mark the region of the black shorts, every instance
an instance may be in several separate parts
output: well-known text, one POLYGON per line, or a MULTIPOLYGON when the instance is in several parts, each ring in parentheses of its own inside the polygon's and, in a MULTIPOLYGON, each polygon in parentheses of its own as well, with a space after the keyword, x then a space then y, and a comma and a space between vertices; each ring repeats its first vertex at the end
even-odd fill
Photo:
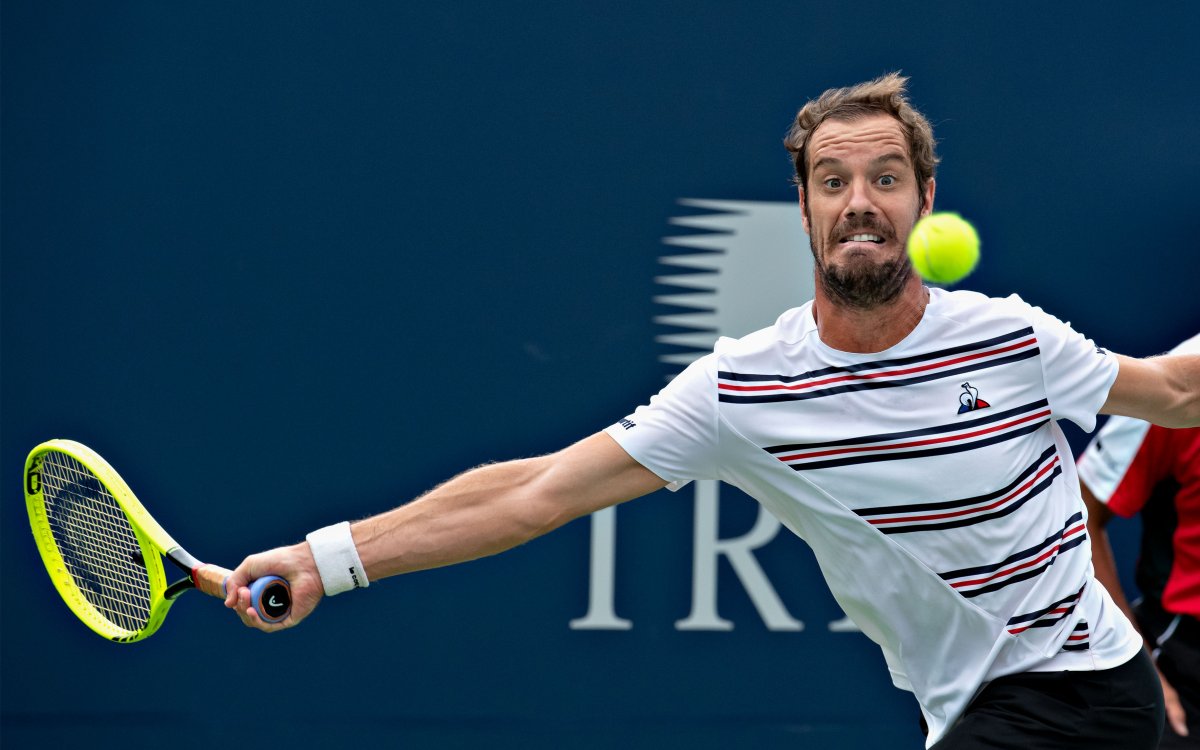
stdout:
POLYGON ((1067 748, 1086 748, 1090 750, 1155 750, 1163 731, 1164 709, 1160 683, 1148 654, 1142 650, 1134 659, 1119 667, 1103 671, 1026 673, 999 678, 987 684, 952 729, 934 746, 932 750, 1059 750, 1067 748))

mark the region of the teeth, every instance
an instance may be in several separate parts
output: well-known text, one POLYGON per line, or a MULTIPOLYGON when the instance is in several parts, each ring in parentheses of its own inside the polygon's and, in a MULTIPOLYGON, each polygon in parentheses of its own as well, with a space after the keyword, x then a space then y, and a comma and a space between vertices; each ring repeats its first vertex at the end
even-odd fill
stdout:
POLYGON ((882 240, 881 236, 870 234, 857 234, 848 238, 848 241, 853 242, 881 242, 882 240))

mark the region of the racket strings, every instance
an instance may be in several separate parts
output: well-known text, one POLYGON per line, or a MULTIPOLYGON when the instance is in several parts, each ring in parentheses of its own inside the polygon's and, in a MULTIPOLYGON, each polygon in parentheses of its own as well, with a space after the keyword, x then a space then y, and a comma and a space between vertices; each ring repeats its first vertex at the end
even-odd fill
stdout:
POLYGON ((150 614, 150 583, 146 568, 138 562, 142 553, 136 536, 124 512, 109 490, 82 464, 66 454, 50 452, 45 455, 42 478, 44 501, 48 523, 65 566, 80 591, 97 612, 118 627, 133 631, 140 630, 147 624, 150 614))

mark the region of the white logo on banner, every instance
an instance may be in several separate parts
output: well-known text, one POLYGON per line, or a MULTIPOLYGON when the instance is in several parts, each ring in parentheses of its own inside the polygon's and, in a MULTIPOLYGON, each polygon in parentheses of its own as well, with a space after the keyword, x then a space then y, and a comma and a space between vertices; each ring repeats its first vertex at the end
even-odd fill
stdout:
POLYGON ((773 323, 782 312, 808 301, 813 295, 813 262, 797 203, 759 202, 711 200, 683 200, 682 205, 718 212, 672 218, 671 224, 699 231, 663 239, 664 243, 682 249, 679 253, 660 257, 660 263, 685 271, 657 277, 659 283, 693 291, 660 295, 654 301, 695 310, 656 317, 655 323, 694 330, 658 336, 657 341, 693 350, 662 355, 663 362, 685 366, 711 350, 718 336, 738 338, 773 323))
MULTIPOLYGON (((657 336, 657 340, 674 348, 660 358, 667 364, 684 367, 711 350, 718 336, 740 337, 771 324, 784 311, 808 301, 813 295, 813 262, 797 203, 759 202, 723 200, 682 200, 682 205, 708 212, 672 218, 669 223, 695 231, 662 240, 679 251, 659 259, 674 270, 656 279, 659 283, 684 290, 657 296, 654 301, 683 309, 654 318, 656 323, 682 330, 657 336)), ((695 493, 692 604, 690 616, 675 623, 676 630, 733 630, 734 624, 717 613, 717 571, 720 556, 725 555, 769 631, 801 631, 805 624, 790 615, 753 553, 774 539, 782 524, 761 505, 754 527, 742 537, 718 539, 719 483, 711 480, 694 481, 695 493)), ((586 616, 569 622, 572 629, 631 630, 632 621, 617 616, 614 606, 615 574, 616 507, 592 515, 589 604, 586 616)), ((846 618, 829 624, 832 631, 858 630, 846 618)))

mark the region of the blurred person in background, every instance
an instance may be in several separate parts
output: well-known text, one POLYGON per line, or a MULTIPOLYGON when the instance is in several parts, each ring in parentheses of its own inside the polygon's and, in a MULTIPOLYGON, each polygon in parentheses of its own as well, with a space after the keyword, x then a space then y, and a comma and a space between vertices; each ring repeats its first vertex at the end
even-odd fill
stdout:
MULTIPOLYGON (((1167 728, 1159 748, 1200 748, 1200 428, 1168 429, 1127 417, 1111 417, 1081 456, 1078 465, 1082 494, 1089 513, 1088 527, 1096 576, 1138 628, 1158 667, 1166 702, 1167 728), (1116 515, 1127 518, 1140 514, 1143 528, 1135 578, 1142 597, 1131 606, 1122 588, 1105 526, 1116 515)), ((1200 353, 1200 334, 1173 349, 1173 353, 1200 353)))

